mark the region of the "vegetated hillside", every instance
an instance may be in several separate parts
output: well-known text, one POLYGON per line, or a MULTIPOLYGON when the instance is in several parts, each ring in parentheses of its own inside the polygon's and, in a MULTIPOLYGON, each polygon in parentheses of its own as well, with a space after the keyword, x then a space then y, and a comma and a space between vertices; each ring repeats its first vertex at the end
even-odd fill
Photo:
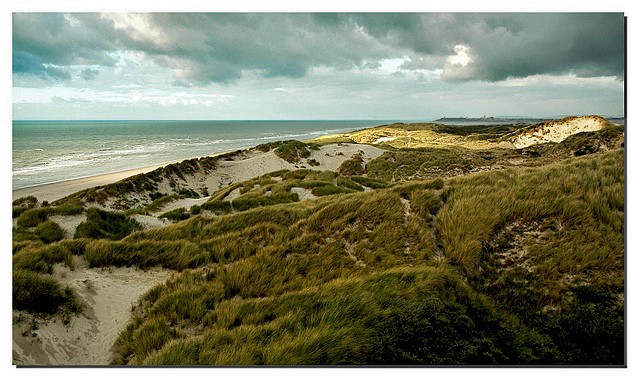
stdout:
MULTIPOLYGON (((566 158, 619 149, 624 146, 624 126, 610 126, 597 131, 577 133, 568 137, 559 143, 552 142, 534 145, 520 149, 499 148, 501 147, 476 149, 448 145, 429 147, 395 149, 387 146, 388 151, 379 157, 367 163, 366 172, 368 177, 390 182, 396 182, 417 179, 431 179, 439 177, 449 177, 511 167, 530 167, 548 164, 566 158)), ((458 134, 469 134, 473 132, 460 130, 458 134)))
MULTIPOLYGON (((144 296, 134 312, 133 319, 118 340, 115 364, 188 364, 217 365, 274 364, 282 365, 375 364, 622 364, 624 360, 624 153, 617 149, 532 168, 508 168, 446 179, 404 181, 387 188, 356 191, 354 175, 338 186, 339 174, 331 175, 333 184, 313 184, 353 190, 302 201, 256 207, 212 218, 196 216, 170 226, 132 233, 123 238, 63 240, 48 244, 14 239, 14 302, 17 282, 25 287, 16 291, 36 295, 41 292, 64 311, 76 311, 72 293, 49 286, 35 289, 27 276, 43 281, 52 263, 63 262, 73 266, 72 256, 81 256, 92 266, 160 266, 182 271, 144 296)), ((283 188, 302 188, 301 181, 329 181, 329 174, 291 173, 289 180, 282 172, 283 188)), ((266 179, 241 185, 249 193, 277 186, 266 179)), ((95 224, 111 217, 94 213, 95 224)), ((131 232, 125 218, 116 225, 131 232)))
POLYGON ((479 126, 452 126, 430 123, 394 123, 347 133, 325 136, 314 139, 313 142, 324 144, 331 142, 352 142, 398 148, 451 147, 452 146, 475 149, 490 149, 498 146, 495 140, 524 126, 523 124, 507 125, 479 126))

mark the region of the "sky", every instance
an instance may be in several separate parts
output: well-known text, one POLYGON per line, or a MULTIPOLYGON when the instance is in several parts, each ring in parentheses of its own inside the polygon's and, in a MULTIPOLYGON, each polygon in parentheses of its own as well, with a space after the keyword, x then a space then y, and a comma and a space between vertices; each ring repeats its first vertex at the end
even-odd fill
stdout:
POLYGON ((594 114, 612 116, 624 115, 624 22, 622 13, 12 13, 12 119, 241 119, 366 119, 431 120, 442 117, 518 116, 545 117, 594 114))

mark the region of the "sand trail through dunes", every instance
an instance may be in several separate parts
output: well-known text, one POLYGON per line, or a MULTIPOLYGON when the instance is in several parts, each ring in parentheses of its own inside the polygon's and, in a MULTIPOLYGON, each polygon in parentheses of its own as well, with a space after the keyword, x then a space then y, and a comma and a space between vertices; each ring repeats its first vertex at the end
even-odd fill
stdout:
POLYGON ((143 271, 132 268, 88 268, 83 260, 76 258, 77 265, 74 271, 61 265, 55 265, 53 276, 61 282, 63 286, 69 285, 86 305, 80 316, 73 316, 66 326, 59 317, 46 321, 38 320, 38 327, 32 331, 31 323, 32 317, 26 313, 14 311, 13 340, 13 361, 15 365, 109 365, 112 355, 112 348, 119 334, 126 326, 130 318, 132 307, 144 293, 153 287, 167 280, 172 271, 156 268, 143 271), (15 323, 19 315, 21 322, 15 323))

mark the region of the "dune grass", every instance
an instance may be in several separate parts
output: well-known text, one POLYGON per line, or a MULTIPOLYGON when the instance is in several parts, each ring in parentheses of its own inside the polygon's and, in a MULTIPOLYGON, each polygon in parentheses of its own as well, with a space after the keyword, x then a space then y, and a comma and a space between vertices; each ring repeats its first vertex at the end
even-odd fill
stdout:
MULTIPOLYGON (((431 179, 439 177, 445 178, 506 167, 523 166, 527 167, 545 165, 563 159, 582 155, 619 149, 624 139, 624 126, 610 126, 599 131, 579 133, 571 136, 559 143, 548 143, 515 150, 503 148, 481 149, 473 149, 452 145, 444 145, 440 147, 414 148, 406 148, 398 149, 391 147, 389 151, 377 158, 367 163, 366 168, 367 177, 388 182, 397 182, 415 179, 431 179)), ((454 130, 466 138, 473 137, 478 126, 469 126, 467 133, 463 126, 441 126, 447 131, 454 130)), ((496 125, 496 129, 490 128, 492 134, 499 132, 500 128, 496 125)), ((495 140, 495 136, 488 139, 495 140)))
POLYGON ((65 236, 65 232, 59 225, 54 222, 50 221, 46 221, 41 223, 35 228, 34 233, 45 243, 50 243, 62 240, 65 236))
POLYGON ((58 282, 48 276, 25 270, 17 269, 13 271, 13 309, 32 313, 49 315, 57 313, 62 314, 67 322, 69 314, 78 314, 82 309, 82 305, 69 287, 62 288, 58 282))
POLYGON ((121 335, 119 354, 114 363, 145 364, 503 364, 620 363, 622 359, 622 315, 616 295, 622 288, 623 223, 623 178, 622 153, 618 151, 539 168, 502 170, 448 180, 417 181, 374 192, 332 196, 302 205, 279 205, 217 218, 211 221, 186 222, 158 231, 140 232, 126 240, 167 236, 167 230, 193 233, 175 235, 199 245, 190 251, 201 254, 181 257, 201 260, 182 265, 193 268, 212 262, 226 265, 183 273, 173 281, 150 291, 140 313, 153 318, 139 318, 121 335), (536 265, 531 276, 496 268, 503 248, 493 245, 502 228, 514 221, 534 221, 560 217, 562 229, 540 224, 548 239, 522 243, 528 260, 536 265), (398 280, 368 283, 372 279, 385 279, 390 272, 407 279, 450 279, 464 287, 466 297, 456 293, 450 284, 420 291, 398 280), (146 347, 136 347, 135 336, 151 332, 159 337, 146 347), (586 336, 605 344, 594 351, 579 350, 586 336), (269 215, 282 215, 281 221, 270 221, 269 215), (581 282, 566 282, 568 273, 581 282), (551 264, 558 266, 556 275, 549 273, 551 264), (404 296, 384 299, 395 291, 404 296), (520 283, 491 277, 510 277, 520 283), (406 216, 403 202, 411 208, 406 216), (596 236, 589 229, 603 230, 596 236), (618 327, 612 332, 605 326, 618 327))
POLYGON ((281 141, 265 143, 255 147, 258 151, 267 152, 273 149, 275 154, 282 159, 292 163, 298 163, 304 158, 308 158, 311 154, 310 150, 317 150, 320 145, 313 143, 306 143, 294 140, 289 140, 285 141, 281 141))
POLYGON ((141 225, 132 218, 120 213, 107 211, 95 208, 89 208, 86 212, 87 219, 77 226, 74 238, 89 238, 96 239, 105 238, 115 240, 121 239, 136 230, 141 229, 141 225))
POLYGON ((369 168, 380 177, 341 176, 334 172, 280 171, 217 191, 200 209, 216 212, 216 217, 193 216, 170 226, 134 232, 125 218, 87 209, 87 217, 98 224, 113 220, 116 228, 101 239, 63 240, 49 244, 14 242, 13 269, 46 275, 54 263, 63 262, 73 266, 73 255, 83 255, 91 266, 163 267, 182 271, 165 284, 152 288, 135 309, 133 319, 118 340, 115 364, 156 365, 205 365, 452 364, 623 364, 624 356, 623 308, 624 264, 624 151, 590 154, 546 166, 495 170, 445 179, 441 170, 433 170, 426 180, 398 181, 411 176, 400 167, 430 159, 434 166, 447 162, 469 171, 500 156, 499 152, 474 153, 453 149, 395 150, 398 170, 395 175, 384 166, 369 168), (292 186, 331 194, 312 200, 287 202, 292 186), (231 202, 223 200, 236 188, 243 193, 231 202), (375 190, 361 192, 360 184, 375 190), (286 202, 267 204, 281 198, 286 202))
POLYGON ((60 204, 56 206, 49 206, 37 208, 31 208, 24 211, 20 214, 17 220, 17 226, 27 228, 34 227, 47 220, 48 215, 76 215, 80 214, 84 211, 84 207, 76 203, 67 203, 65 204, 60 204))
POLYGON ((174 209, 160 215, 159 218, 166 218, 174 222, 182 221, 183 220, 188 219, 191 215, 191 213, 187 211, 187 209, 183 207, 175 209, 174 209))
POLYGON ((530 350, 531 356, 544 356, 545 352, 522 331, 517 325, 500 318, 488 302, 474 292, 457 277, 443 269, 422 267, 418 268, 402 268, 327 282, 319 287, 310 287, 276 297, 249 299, 228 298, 223 290, 225 279, 196 277, 191 272, 161 288, 151 290, 145 302, 151 304, 156 316, 152 319, 135 319, 144 322, 134 329, 132 325, 120 336, 117 363, 150 365, 165 364, 264 365, 306 364, 310 365, 415 364, 464 364, 517 363, 522 360, 513 348, 523 347, 530 350), (190 335, 173 322, 184 315, 201 324, 198 335, 190 335))

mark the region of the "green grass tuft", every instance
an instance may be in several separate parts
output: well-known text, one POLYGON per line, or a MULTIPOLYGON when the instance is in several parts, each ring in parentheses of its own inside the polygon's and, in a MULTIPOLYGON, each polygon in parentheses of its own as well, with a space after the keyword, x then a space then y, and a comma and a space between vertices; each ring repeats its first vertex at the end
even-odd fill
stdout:
POLYGON ((132 218, 116 212, 110 212, 94 208, 86 210, 87 220, 79 224, 75 233, 74 238, 86 238, 99 239, 103 238, 115 240, 122 239, 134 231, 142 228, 140 224, 132 218))
POLYGON ((63 229, 59 225, 54 222, 50 221, 46 221, 39 224, 36 228, 34 232, 44 243, 50 243, 54 242, 59 241, 65 238, 65 233, 63 229))

